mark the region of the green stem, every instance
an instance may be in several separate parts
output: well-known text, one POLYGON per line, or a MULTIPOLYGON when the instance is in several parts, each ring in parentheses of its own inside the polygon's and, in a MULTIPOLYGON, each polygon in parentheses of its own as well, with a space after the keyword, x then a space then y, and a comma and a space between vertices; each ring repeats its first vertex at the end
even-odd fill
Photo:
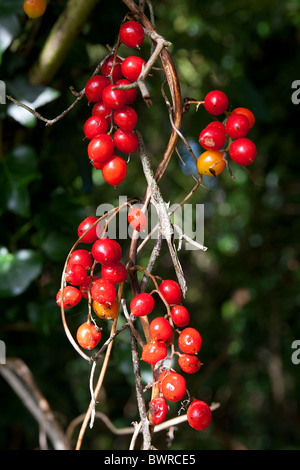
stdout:
POLYGON ((43 48, 37 61, 33 66, 29 73, 29 80, 34 85, 49 84, 57 72, 74 40, 79 33, 88 16, 99 0, 69 0, 64 10, 53 27, 51 32, 43 48))

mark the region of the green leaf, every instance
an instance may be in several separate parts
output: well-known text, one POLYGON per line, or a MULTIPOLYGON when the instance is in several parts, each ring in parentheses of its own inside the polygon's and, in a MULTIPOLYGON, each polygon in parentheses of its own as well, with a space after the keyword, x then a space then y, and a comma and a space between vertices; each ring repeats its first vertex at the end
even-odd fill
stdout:
POLYGON ((10 253, 4 246, 0 250, 0 297, 15 297, 23 293, 30 286, 31 282, 39 276, 42 270, 42 266, 43 262, 42 257, 39 253, 29 249, 25 249, 17 251, 14 253, 10 253))

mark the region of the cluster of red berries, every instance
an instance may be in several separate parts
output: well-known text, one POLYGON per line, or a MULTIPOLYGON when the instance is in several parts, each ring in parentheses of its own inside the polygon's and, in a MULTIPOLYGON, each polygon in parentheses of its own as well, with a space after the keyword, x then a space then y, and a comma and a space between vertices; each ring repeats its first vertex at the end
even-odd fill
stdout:
POLYGON ((206 110, 211 116, 219 116, 225 113, 226 117, 224 121, 213 120, 200 132, 199 139, 199 143, 205 150, 199 157, 197 163, 198 173, 209 176, 217 176, 225 169, 226 165, 225 156, 227 149, 232 160, 239 165, 246 166, 250 165, 255 159, 257 154, 257 150, 255 144, 247 137, 250 130, 254 125, 255 121, 254 114, 247 108, 240 107, 235 109, 231 112, 227 111, 229 102, 226 94, 219 90, 215 90, 208 93, 205 98, 203 103, 206 110))
MULTIPOLYGON (((174 336, 178 332, 178 350, 175 354, 179 356, 178 365, 184 373, 191 374, 196 373, 202 365, 197 355, 202 347, 202 338, 198 330, 189 326, 190 322, 190 315, 188 310, 182 303, 182 295, 180 287, 176 281, 167 279, 162 281, 159 287, 159 293, 169 307, 169 313, 165 316, 157 316, 149 323, 149 332, 151 341, 145 344, 142 351, 141 359, 154 366, 167 358, 168 346, 174 345, 174 336), (175 328, 183 328, 181 331, 175 328)), ((186 393, 186 377, 170 368, 163 370, 159 376, 157 383, 160 395, 149 402, 150 422, 155 425, 163 422, 167 415, 169 409, 167 401, 174 402, 182 400, 186 393)), ((212 417, 210 408, 207 404, 199 400, 194 400, 188 407, 187 416, 189 424, 196 429, 202 430, 209 426, 212 417), (198 413, 197 420, 194 416, 198 413)), ((133 298, 130 304, 131 314, 137 317, 149 315, 155 309, 155 302, 151 293, 140 293, 133 298)))
MULTIPOLYGON (((137 151, 139 142, 135 129, 138 119, 138 115, 132 106, 137 96, 137 88, 122 89, 117 87, 130 85, 138 79, 146 62, 141 57, 134 55, 122 59, 117 55, 112 55, 102 64, 101 73, 90 78, 85 87, 85 93, 89 102, 93 103, 92 114, 84 124, 84 133, 89 142, 87 151, 90 161, 95 168, 102 171, 103 178, 109 184, 115 187, 122 183, 126 176, 127 170, 127 163, 125 159, 119 156, 117 152, 129 155, 137 151)), ((126 46, 133 48, 140 48, 145 36, 143 27, 136 21, 127 21, 121 25, 119 32, 120 41, 126 46)))
MULTIPOLYGON (((103 233, 103 227, 96 217, 90 216, 83 220, 78 227, 78 234, 80 242, 92 245, 90 249, 75 249, 70 255, 65 272, 65 277, 66 285, 63 290, 63 306, 65 310, 73 307, 78 304, 83 297, 88 300, 91 295, 92 306, 94 311, 99 318, 109 320, 113 320, 118 315, 119 307, 117 296, 116 285, 126 281, 127 275, 127 270, 124 264, 120 261, 122 254, 122 248, 118 242, 109 238, 100 238, 103 233), (100 275, 89 274, 95 263, 97 263, 101 266, 101 271, 100 275)), ((79 326, 76 337, 80 346, 85 349, 90 350, 97 346, 101 338, 101 330, 88 316, 88 320, 79 326)), ((60 307, 62 303, 61 293, 61 289, 57 292, 56 301, 60 307)))

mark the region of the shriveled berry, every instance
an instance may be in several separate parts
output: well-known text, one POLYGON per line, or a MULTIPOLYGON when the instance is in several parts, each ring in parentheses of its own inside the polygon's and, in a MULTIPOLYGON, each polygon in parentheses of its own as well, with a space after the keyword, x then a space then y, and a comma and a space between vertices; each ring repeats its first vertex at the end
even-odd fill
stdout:
POLYGON ((162 423, 165 419, 169 410, 169 408, 164 397, 159 397, 152 399, 149 403, 149 420, 151 425, 156 425, 162 423))

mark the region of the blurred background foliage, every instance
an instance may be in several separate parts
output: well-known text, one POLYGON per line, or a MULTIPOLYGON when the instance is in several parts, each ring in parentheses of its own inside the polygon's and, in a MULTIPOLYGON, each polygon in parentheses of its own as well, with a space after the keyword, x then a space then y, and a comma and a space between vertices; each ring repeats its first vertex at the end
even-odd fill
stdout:
MULTIPOLYGON (((298 449, 300 434, 299 418, 300 366, 291 363, 292 342, 300 337, 299 250, 300 212, 299 107, 291 102, 291 83, 300 77, 300 12, 298 0, 277 1, 265 0, 189 0, 152 0, 158 32, 172 43, 170 49, 179 73, 183 95, 201 100, 210 89, 220 88, 228 94, 231 107, 246 106, 256 114, 256 124, 250 133, 258 148, 257 160, 246 171, 231 163, 233 178, 226 171, 216 179, 205 178, 204 183, 210 190, 198 189, 189 202, 204 205, 205 218, 204 235, 208 252, 181 250, 180 257, 189 287, 185 303, 190 310, 193 324, 204 337, 200 357, 204 365, 196 376, 187 377, 190 394, 208 402, 221 402, 211 425, 204 433, 195 432, 186 424, 178 427, 171 449, 298 449)), ((145 182, 137 155, 131 156, 127 178, 116 191, 104 183, 99 173, 92 171, 83 137, 83 125, 91 111, 85 99, 71 113, 50 128, 10 102, 0 106, 0 219, 1 223, 0 256, 0 339, 6 341, 7 357, 20 357, 28 366, 63 427, 86 409, 90 398, 88 385, 89 367, 72 348, 65 336, 55 299, 65 258, 76 239, 76 227, 85 216, 93 215, 101 202, 117 205, 120 195, 143 197, 145 182)), ((114 44, 120 24, 127 10, 120 0, 98 3, 74 42, 55 77, 46 86, 31 86, 28 80, 29 72, 67 1, 50 0, 45 16, 38 20, 28 20, 23 12, 21 0, 0 0, 0 77, 6 84, 8 94, 36 108, 45 117, 54 118, 75 100, 68 87, 81 90, 106 51, 105 46, 114 44)), ((107 414, 116 426, 129 426, 137 417, 128 331, 116 340, 101 395, 99 409, 107 414)), ((1 377, 0 443, 2 449, 31 449, 38 447, 38 425, 1 377)), ((148 81, 153 103, 151 109, 138 99, 139 128, 142 132, 155 168, 163 153, 170 129, 166 107, 160 93, 161 73, 156 70, 148 81)), ((194 183, 175 155, 160 185, 165 198, 172 204, 180 202, 194 183)), ((99 420, 87 432, 82 446, 87 449, 128 449, 129 438, 113 436, 99 420)), ((183 132, 197 153, 199 132, 209 120, 204 110, 192 108, 184 117, 183 132)), ((163 278, 175 278, 167 248, 163 246, 162 254, 153 272, 163 278)), ((71 328, 76 328, 86 313, 83 303, 67 315, 71 328)), ((162 450, 167 446, 166 434, 162 433, 154 438, 154 444, 162 450)), ((146 266, 151 248, 149 243, 139 258, 140 265, 146 266)), ((141 363, 144 383, 149 379, 149 368, 141 363)), ((145 57, 150 54, 147 40, 140 53, 145 57)), ((125 261, 129 242, 121 240, 125 261)), ((176 415, 178 407, 171 405, 170 417, 176 415)), ((104 337, 109 334, 109 326, 103 323, 104 337)), ((122 46, 120 54, 133 53, 122 46)), ((189 163, 189 155, 181 148, 182 154, 189 163)))

